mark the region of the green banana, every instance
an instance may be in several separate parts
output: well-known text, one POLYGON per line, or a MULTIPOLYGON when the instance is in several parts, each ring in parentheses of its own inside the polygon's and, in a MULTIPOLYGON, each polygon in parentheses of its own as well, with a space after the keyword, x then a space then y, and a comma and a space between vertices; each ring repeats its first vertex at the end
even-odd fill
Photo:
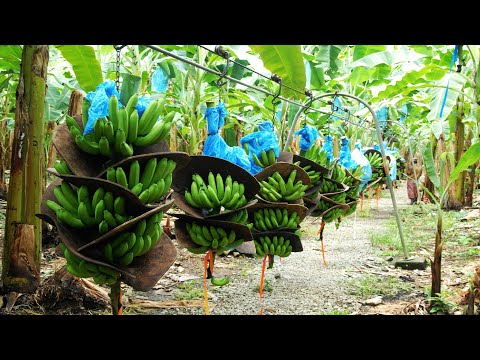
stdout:
POLYGON ((210 246, 199 246, 201 247, 191 248, 187 248, 187 250, 194 254, 202 254, 206 252, 210 249, 210 246))
POLYGON ((120 153, 121 150, 120 149, 121 144, 125 142, 126 138, 126 135, 124 130, 119 126, 118 130, 116 131, 115 136, 114 148, 116 153, 120 153))
POLYGON ((54 189, 54 194, 57 200, 64 210, 65 210, 75 215, 77 214, 77 208, 71 203, 69 201, 65 196, 62 191, 60 186, 56 186, 54 189))
POLYGON ((223 276, 225 277, 218 278, 212 277, 211 280, 211 284, 215 286, 222 286, 226 285, 230 282, 230 278, 227 276, 223 276))
POLYGON ((133 152, 133 147, 127 143, 126 142, 122 142, 120 145, 120 153, 121 153, 123 157, 128 157, 133 156, 134 150, 133 152))
POLYGON ((218 173, 217 172, 216 179, 216 188, 218 196, 219 201, 222 203, 225 192, 224 184, 222 176, 218 173))
POLYGON ((139 200, 143 203, 145 204, 148 200, 150 196, 150 191, 151 190, 147 189, 143 191, 142 191, 139 196, 139 200))
POLYGON ((147 188, 151 185, 152 180, 157 164, 157 158, 152 158, 147 161, 147 162, 144 169, 142 175, 141 173, 140 181, 143 185, 146 189, 147 188))
POLYGON ((78 229, 83 229, 85 228, 85 224, 78 218, 68 211, 61 209, 57 209, 56 214, 57 218, 63 223, 73 228, 78 229))
POLYGON ((82 104, 82 121, 83 127, 85 127, 87 122, 88 122, 88 111, 90 106, 90 102, 84 98, 82 104))
POLYGON ((132 95, 128 101, 126 106, 125 107, 126 112, 130 117, 135 110, 135 108, 138 102, 139 96, 139 95, 140 94, 136 93, 132 95))
POLYGON ((104 156, 107 157, 112 157, 112 149, 110 148, 110 144, 108 140, 105 136, 102 136, 100 139, 98 144, 99 148, 99 153, 104 156))
POLYGON ((80 150, 91 155, 98 155, 99 153, 99 148, 97 143, 95 142, 89 141, 85 139, 80 135, 76 135, 75 138, 75 142, 80 149, 80 150))
POLYGON ((110 243, 107 243, 104 247, 104 255, 106 259, 110 262, 112 262, 114 261, 113 256, 112 247, 110 243))
POLYGON ((152 121, 154 125, 156 121, 155 116, 156 112, 157 114, 157 110, 158 102, 154 99, 147 107, 143 113, 139 120, 138 131, 138 135, 143 135, 148 133, 151 129, 151 126, 147 131, 147 127, 149 127, 152 123, 152 121))
POLYGON ((116 182, 122 186, 128 189, 128 184, 127 180, 126 175, 122 167, 117 167, 116 170, 116 182))
POLYGON ((90 216, 87 206, 84 202, 81 202, 78 207, 78 216, 82 223, 86 225, 87 226, 97 225, 98 224, 96 221, 94 217, 90 216))
POLYGON ((111 121, 107 121, 104 125, 103 130, 103 136, 105 136, 109 143, 113 143, 115 139, 114 135, 115 131, 113 125, 111 121))
POLYGON ((110 97, 108 110, 109 112, 109 119, 113 126, 114 131, 116 132, 118 128, 119 123, 119 119, 118 100, 117 98, 114 94, 110 97))
POLYGON ((138 161, 139 160, 135 160, 130 163, 128 185, 130 189, 132 189, 139 183, 140 179, 140 165, 138 161))
POLYGON ((168 159, 164 157, 160 160, 158 160, 156 168, 152 178, 152 182, 156 182, 156 183, 165 177, 164 175, 165 171, 167 168, 168 159))
POLYGON ((140 196, 138 195, 142 192, 143 188, 143 184, 142 183, 138 183, 138 184, 134 186, 131 190, 136 196, 140 196))
POLYGON ((60 174, 73 175, 72 171, 70 169, 64 160, 63 159, 58 162, 55 162, 54 165, 55 170, 60 174))
POLYGON ((134 143, 137 139, 138 129, 138 112, 136 109, 130 114, 130 118, 128 120, 128 135, 127 140, 130 144, 134 143))
POLYGON ((98 118, 94 123, 94 137, 96 142, 99 142, 100 139, 103 135, 103 129, 104 125, 103 118, 98 118))

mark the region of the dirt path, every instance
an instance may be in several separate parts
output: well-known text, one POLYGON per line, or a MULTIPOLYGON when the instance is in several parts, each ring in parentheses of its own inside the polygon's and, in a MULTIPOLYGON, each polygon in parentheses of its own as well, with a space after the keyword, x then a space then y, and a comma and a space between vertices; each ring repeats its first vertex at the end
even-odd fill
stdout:
MULTIPOLYGON (((352 215, 343 221, 337 230, 333 224, 327 224, 324 231, 325 254, 328 267, 324 267, 317 234, 320 223, 318 219, 309 218, 301 224, 304 232, 302 239, 304 252, 294 253, 280 263, 276 262, 273 269, 266 269, 266 283, 263 301, 264 314, 312 314, 335 313, 358 313, 363 304, 349 294, 349 279, 362 275, 354 272, 367 266, 375 268, 387 267, 386 261, 376 256, 369 238, 372 232, 381 230, 385 223, 393 213, 393 209, 388 190, 383 190, 377 211, 374 198, 370 204, 370 217, 363 217, 352 215)), ((258 287, 261 271, 262 260, 240 256, 236 257, 229 256, 216 259, 215 276, 230 275, 231 283, 222 287, 213 287, 208 281, 210 314, 257 314, 259 310, 259 300, 258 287)), ((133 298, 161 301, 187 298, 201 295, 202 283, 202 257, 192 255, 179 249, 180 256, 175 264, 153 290, 143 293, 126 292, 133 298), (183 285, 181 290, 172 290, 172 281, 195 279, 195 284, 183 285)), ((203 314, 205 310, 201 306, 192 308, 159 309, 152 312, 159 314, 203 314)), ((395 191, 399 207, 409 206, 405 187, 403 183, 395 191)))

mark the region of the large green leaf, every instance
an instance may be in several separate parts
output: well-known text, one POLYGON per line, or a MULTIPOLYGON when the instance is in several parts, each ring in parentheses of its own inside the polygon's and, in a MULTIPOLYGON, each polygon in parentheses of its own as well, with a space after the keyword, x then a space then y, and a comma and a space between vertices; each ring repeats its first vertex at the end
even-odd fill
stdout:
POLYGON ((371 68, 381 64, 385 64, 390 66, 397 63, 404 62, 412 62, 424 57, 425 55, 420 54, 406 48, 402 48, 402 49, 391 51, 376 52, 366 56, 356 61, 352 62, 349 66, 353 68, 360 66, 364 66, 368 68, 371 68))
MULTIPOLYGON (((418 70, 412 70, 406 73, 399 79, 394 80, 382 91, 380 91, 377 97, 372 99, 371 102, 376 102, 386 98, 390 98, 401 94, 405 95, 405 91, 410 92, 416 90, 412 85, 425 83, 428 80, 438 79, 444 76, 447 70, 444 68, 437 66, 439 65, 430 64, 418 70)), ((357 67, 354 71, 358 69, 357 67)))
POLYGON ((461 76, 456 73, 449 73, 440 81, 439 86, 432 89, 431 91, 432 95, 432 99, 430 105, 431 110, 427 116, 427 119, 432 120, 438 119, 441 120, 445 120, 452 110, 456 103, 459 93, 463 88, 467 78, 461 76), (445 97, 446 89, 442 87, 448 85, 448 93, 445 102, 442 115, 440 116, 442 105, 445 97))
POLYGON ((435 166, 435 162, 433 157, 432 144, 430 141, 427 146, 426 146, 423 154, 424 158, 424 162, 426 169, 427 174, 430 180, 434 185, 436 189, 440 189, 440 180, 435 166))
POLYGON ((65 59, 71 64, 77 80, 79 84, 85 92, 93 91, 103 80, 100 64, 97 59, 93 47, 85 45, 63 45, 58 47, 65 59))
POLYGON ((343 45, 320 45, 316 47, 318 48, 317 56, 317 60, 326 71, 331 69, 334 73, 338 70, 340 62, 338 59, 339 53, 346 47, 343 45))
POLYGON ((381 52, 386 50, 386 45, 355 45, 353 53, 353 61, 359 60, 360 59, 366 56, 376 52, 381 52))
POLYGON ((431 124, 431 128, 432 132, 437 139, 439 139, 441 135, 444 131, 442 130, 444 129, 443 122, 440 120, 434 120, 431 124))
POLYGON ((460 173, 466 170, 470 166, 477 162, 480 158, 480 142, 477 142, 470 147, 462 156, 454 169, 451 173, 449 179, 449 183, 455 181, 459 177, 460 173))
POLYGON ((308 61, 311 71, 310 89, 319 89, 323 87, 325 83, 324 74, 323 69, 318 66, 316 66, 314 62, 310 61, 308 61))
MULTIPOLYGON (((305 70, 301 47, 300 45, 250 45, 251 49, 260 55, 265 67, 271 72, 281 77, 284 84, 303 92, 305 88, 306 80, 305 70)), ((283 87, 282 90, 282 95, 288 98, 299 98, 303 95, 283 87)))
POLYGON ((22 54, 22 48, 18 45, 0 45, 0 60, 2 60, 1 68, 6 68, 12 70, 20 70, 20 65, 22 54))

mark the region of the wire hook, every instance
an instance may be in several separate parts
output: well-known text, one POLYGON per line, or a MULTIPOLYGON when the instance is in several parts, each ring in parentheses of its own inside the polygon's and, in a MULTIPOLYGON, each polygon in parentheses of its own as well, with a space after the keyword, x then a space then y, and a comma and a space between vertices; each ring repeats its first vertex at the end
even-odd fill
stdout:
POLYGON ((273 110, 272 122, 275 122, 276 113, 275 109, 276 110, 277 105, 281 103, 281 100, 277 100, 281 93, 282 87, 282 81, 281 77, 275 74, 272 74, 271 76, 271 80, 278 83, 279 84, 279 88, 278 91, 273 97, 271 101, 272 107, 273 105, 272 112, 273 110))
POLYGON ((304 113, 304 121, 306 125, 306 123, 308 111, 311 107, 314 100, 313 95, 311 90, 306 89, 305 91, 305 95, 310 98, 308 103, 304 106, 303 115, 304 113))
POLYGON ((227 50, 220 46, 216 46, 215 49, 215 53, 225 59, 226 59, 226 64, 224 69, 218 80, 216 82, 217 87, 221 87, 226 84, 227 84, 228 80, 222 81, 226 75, 229 69, 230 61, 230 54, 227 50))

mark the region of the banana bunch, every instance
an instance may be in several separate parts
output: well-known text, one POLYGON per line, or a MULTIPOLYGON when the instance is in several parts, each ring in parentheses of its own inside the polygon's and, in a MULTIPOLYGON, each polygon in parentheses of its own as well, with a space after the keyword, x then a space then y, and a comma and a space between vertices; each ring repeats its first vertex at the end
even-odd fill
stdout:
POLYGON ((309 187, 307 185, 303 185, 302 181, 298 180, 294 185, 294 181, 298 170, 292 170, 286 182, 278 171, 269 177, 268 178, 268 182, 263 179, 260 183, 260 192, 261 197, 267 200, 275 202, 281 200, 293 201, 301 198, 305 194, 305 190, 309 187))
POLYGON ((369 153, 365 155, 367 159, 370 163, 372 168, 375 168, 382 167, 382 164, 383 160, 381 156, 378 153, 374 152, 373 153, 369 153))
POLYGON ((363 167, 359 166, 357 166, 357 168, 352 172, 352 176, 357 179, 361 179, 362 175, 363 177, 364 171, 363 167))
POLYGON ((277 208, 276 209, 270 208, 262 208, 254 211, 254 222, 255 228, 262 231, 266 231, 274 229, 285 228, 297 228, 300 222, 300 218, 297 212, 293 212, 289 215, 286 207, 281 210, 277 208))
POLYGON ((331 177, 335 181, 343 183, 344 180, 347 174, 346 175, 345 167, 337 163, 336 163, 332 170, 331 177))
POLYGON ((332 161, 327 158, 327 153, 325 150, 314 144, 307 151, 303 156, 306 158, 311 160, 317 163, 326 168, 330 169, 333 165, 333 161, 332 161))
POLYGON ((343 217, 349 216, 350 215, 356 211, 357 206, 358 202, 353 203, 355 204, 350 205, 350 208, 346 211, 344 212, 343 217))
POLYGON ((326 178, 324 178, 324 181, 321 186, 319 190, 320 195, 321 194, 332 193, 339 191, 337 184, 330 180, 326 178))
POLYGON ((314 170, 309 170, 311 169, 311 165, 306 165, 308 166, 303 167, 300 165, 300 161, 298 161, 293 164, 302 167, 302 169, 306 171, 309 176, 311 182, 307 189, 309 189, 317 184, 322 181, 322 173, 318 172, 314 170))
POLYGON ((258 241, 254 240, 256 250, 255 257, 263 257, 266 255, 276 255, 282 257, 286 257, 290 255, 292 251, 292 246, 289 239, 285 240, 283 236, 274 236, 271 238, 268 236, 259 236, 258 241))
POLYGON ((379 178, 384 177, 385 173, 384 172, 383 167, 379 168, 376 168, 372 169, 372 176, 369 182, 370 184, 379 178))
POLYGON ((100 285, 103 284, 112 285, 117 282, 119 277, 119 273, 107 267, 99 265, 92 263, 80 258, 67 249, 63 243, 60 243, 60 247, 63 252, 65 258, 67 262, 66 270, 74 276, 81 278, 87 278, 92 277, 95 282, 100 285))
POLYGON ((332 196, 329 196, 329 199, 338 203, 345 203, 346 197, 346 192, 341 192, 343 193, 336 194, 332 196))
POLYGON ((331 222, 337 219, 343 214, 343 210, 340 208, 336 208, 329 211, 325 214, 323 215, 322 220, 327 223, 331 222))
POLYGON ((176 162, 170 159, 163 158, 159 161, 155 158, 150 158, 146 163, 142 170, 138 160, 132 161, 129 168, 128 177, 123 168, 119 167, 115 168, 111 167, 107 169, 106 176, 107 180, 117 183, 131 190, 134 194, 138 196, 141 202, 145 204, 154 202, 160 199, 169 191, 173 178, 172 174, 176 166, 176 162))
POLYGON ((47 199, 46 204, 51 210, 55 212, 60 223, 64 224, 76 229, 83 229, 98 226, 99 234, 103 234, 132 218, 132 216, 127 215, 125 207, 125 198, 119 196, 115 197, 111 192, 106 192, 104 188, 99 187, 91 197, 87 186, 83 185, 75 189, 66 181, 62 181, 61 185, 55 187, 53 191, 58 203, 47 199))
POLYGON ((66 160, 61 159, 60 161, 55 161, 54 166, 55 169, 59 174, 64 175, 73 175, 72 171, 70 169, 65 161, 66 160))
POLYGON ((247 209, 243 209, 239 211, 234 213, 226 219, 228 221, 241 224, 246 224, 248 220, 248 213, 247 209))
POLYGON ((322 199, 321 198, 317 205, 317 210, 321 211, 319 212, 324 212, 334 206, 335 205, 322 199))
POLYGON ((315 200, 317 197, 319 193, 318 189, 317 191, 316 191, 313 193, 309 195, 303 197, 311 200, 315 200))
POLYGON ((247 200, 244 194, 245 188, 244 184, 234 181, 230 175, 228 175, 224 182, 222 177, 218 172, 215 176, 212 172, 209 172, 208 177, 208 186, 199 174, 193 174, 190 192, 186 189, 185 194, 185 198, 188 204, 194 207, 208 209, 220 208, 222 205, 225 209, 232 210, 242 207, 247 204, 247 200))
POLYGON ((357 198, 360 194, 360 187, 358 186, 354 186, 356 187, 351 187, 344 193, 347 195, 353 198, 357 198))
POLYGON ((129 265, 135 257, 144 255, 145 253, 154 248, 163 232, 161 225, 161 221, 163 216, 163 212, 159 212, 151 216, 147 219, 143 219, 137 223, 133 231, 127 231, 123 232, 107 243, 103 249, 105 257, 110 263, 117 263, 124 266, 129 265))
POLYGON ((248 213, 247 209, 243 209, 239 211, 234 213, 226 219, 228 221, 240 224, 245 225, 250 229, 253 227, 253 223, 248 223, 248 213))
POLYGON ((164 105, 165 99, 157 100, 153 100, 144 111, 140 118, 138 112, 135 108, 138 101, 138 93, 131 97, 126 106, 118 107, 118 100, 115 95, 111 95, 108 106, 108 117, 97 119, 94 124, 93 136, 90 134, 84 137, 83 132, 75 120, 67 115, 66 119, 66 123, 75 142, 80 149, 84 152, 93 155, 101 155, 112 158, 116 154, 121 154, 122 157, 128 157, 133 155, 133 145, 140 146, 148 146, 159 142, 168 135, 170 128, 170 123, 173 119, 175 115, 173 111, 167 114, 162 120, 157 122, 159 117, 164 111, 164 105))
MULTIPOLYGON (((271 149, 267 152, 264 150, 261 151, 261 160, 253 153, 252 152, 252 156, 256 165, 262 168, 265 168, 276 163, 276 157, 273 149, 271 149)), ((243 145, 247 145, 247 149, 248 149, 248 145, 246 143, 243 145)))
POLYGON ((195 254, 202 254, 211 249, 221 252, 234 248, 242 244, 244 240, 242 239, 236 239, 236 234, 234 230, 232 230, 227 234, 226 230, 220 227, 209 225, 200 225, 194 222, 192 224, 186 223, 187 230, 192 240, 195 244, 200 245, 200 247, 192 248, 188 248, 189 251, 195 254))

